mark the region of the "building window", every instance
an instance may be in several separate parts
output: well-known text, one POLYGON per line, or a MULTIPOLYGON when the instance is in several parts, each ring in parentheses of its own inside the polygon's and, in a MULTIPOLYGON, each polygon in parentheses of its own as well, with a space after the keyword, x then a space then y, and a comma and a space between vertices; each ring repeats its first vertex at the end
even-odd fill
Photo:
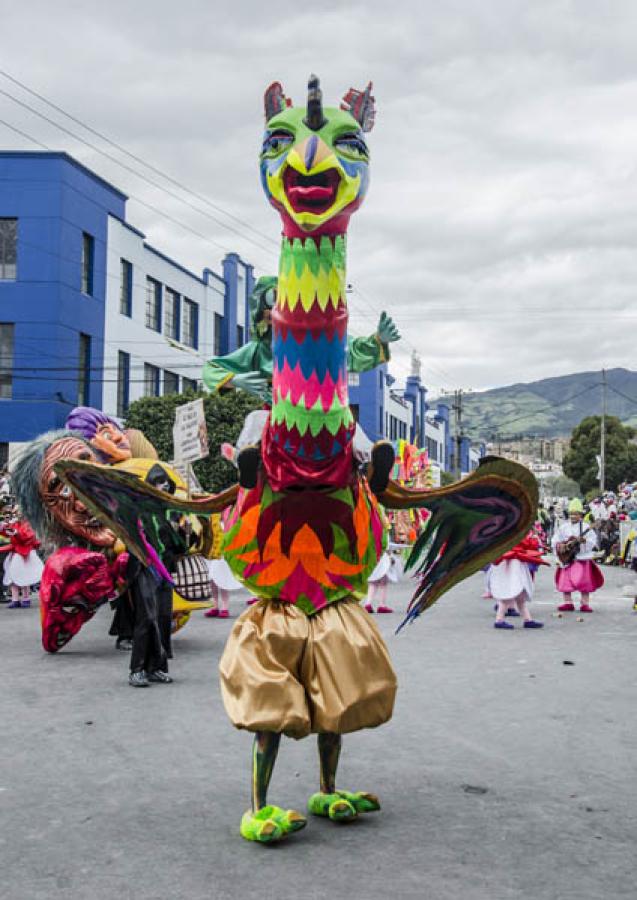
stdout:
POLYGON ((179 330, 179 316, 180 298, 179 294, 170 288, 166 288, 164 300, 165 309, 164 310, 164 333, 166 337, 175 340, 179 340, 180 333, 179 330))
POLYGON ((360 377, 359 373, 355 372, 348 372, 348 386, 353 387, 359 387, 360 383, 360 377))
POLYGON ((354 418, 355 422, 359 422, 360 410, 359 404, 350 404, 350 409, 354 418))
POLYGON ((130 354, 119 350, 118 355, 117 390, 117 415, 123 417, 128 410, 129 404, 130 366, 130 354))
POLYGON ((12 399, 12 380, 14 347, 14 324, 10 323, 0 323, 0 399, 12 399))
POLYGON ((79 339, 78 383, 77 401, 78 405, 89 406, 90 383, 91 345, 91 337, 80 332, 79 339))
POLYGON ((145 321, 146 327, 161 333, 161 299, 162 287, 161 283, 152 278, 147 277, 146 292, 146 298, 145 321))
POLYGON ((145 363, 144 366, 144 396, 159 396, 160 392, 160 369, 153 365, 145 363))
POLYGON ((182 343, 191 348, 197 349, 198 345, 198 305, 192 301, 184 298, 183 303, 183 314, 182 343))
POLYGON ((164 395, 173 394, 179 394, 179 374, 166 370, 164 372, 164 395))
POLYGON ((133 267, 130 262, 122 258, 120 262, 120 314, 128 317, 132 317, 132 297, 133 275, 133 267))
POLYGON ((182 389, 184 393, 188 391, 196 393, 197 391, 197 381, 194 379, 185 378, 185 376, 182 380, 182 389))
POLYGON ((213 348, 213 355, 217 357, 222 355, 222 337, 223 317, 218 313, 214 313, 214 325, 213 348))
POLYGON ((92 296, 93 292, 94 258, 94 237, 83 231, 82 236, 81 282, 81 287, 82 293, 92 296))
POLYGON ((237 347, 242 347, 244 340, 244 329, 242 325, 237 325, 237 347))
POLYGON ((17 276, 17 218, 0 218, 0 280, 15 280, 17 276))

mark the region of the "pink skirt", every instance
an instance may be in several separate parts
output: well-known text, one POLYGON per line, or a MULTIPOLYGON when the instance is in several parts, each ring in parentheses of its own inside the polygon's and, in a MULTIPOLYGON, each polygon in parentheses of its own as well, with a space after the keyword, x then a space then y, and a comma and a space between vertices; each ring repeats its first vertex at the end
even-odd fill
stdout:
POLYGON ((604 576, 596 563, 591 560, 577 560, 565 568, 557 568, 555 575, 555 583, 558 590, 563 593, 569 593, 575 591, 590 593, 601 587, 604 583, 604 576))

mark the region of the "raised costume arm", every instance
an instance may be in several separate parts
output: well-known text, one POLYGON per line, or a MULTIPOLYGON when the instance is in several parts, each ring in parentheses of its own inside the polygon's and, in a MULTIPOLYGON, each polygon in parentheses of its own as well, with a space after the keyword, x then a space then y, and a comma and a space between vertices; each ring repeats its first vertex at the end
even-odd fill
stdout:
POLYGON ((386 313, 382 311, 376 332, 368 337, 348 339, 347 366, 349 371, 358 373, 368 371, 374 368, 390 359, 389 344, 400 339, 400 335, 392 319, 386 313))
POLYGON ((257 342, 253 341, 222 357, 214 357, 205 363, 202 375, 203 382, 209 392, 219 391, 227 386, 243 389, 261 396, 258 390, 250 389, 251 386, 256 384, 256 379, 260 379, 263 392, 267 393, 268 381, 271 377, 272 369, 271 360, 263 359, 263 354, 257 342), (245 376, 252 376, 251 380, 246 381, 245 376))

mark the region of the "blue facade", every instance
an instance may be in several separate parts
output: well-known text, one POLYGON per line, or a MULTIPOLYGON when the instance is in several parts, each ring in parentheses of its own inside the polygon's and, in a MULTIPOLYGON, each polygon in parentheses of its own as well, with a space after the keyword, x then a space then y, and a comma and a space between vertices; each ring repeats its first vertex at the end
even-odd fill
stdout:
MULTIPOLYGON (((104 373, 107 294, 112 305, 115 292, 106 288, 109 278, 120 278, 119 269, 114 274, 113 251, 108 247, 109 219, 115 219, 143 240, 144 235, 126 222, 126 195, 63 152, 0 152, 0 219, 17 219, 17 268, 15 280, 0 280, 0 324, 13 326, 13 359, 0 359, 0 436, 0 462, 6 457, 7 445, 26 441, 47 430, 62 427, 71 408, 81 403, 103 409, 105 385, 113 382, 114 372, 104 373)), ((237 310, 240 277, 246 288, 244 341, 249 339, 248 296, 254 284, 253 270, 235 253, 228 254, 223 263, 223 278, 207 268, 200 278, 146 242, 142 246, 160 260, 205 284, 216 283, 224 295, 221 335, 222 354, 238 347, 237 310)), ((144 339, 138 349, 126 334, 119 348, 127 358, 144 355, 144 339)), ((194 303, 193 350, 200 349, 200 306, 194 303)), ((181 305, 185 299, 179 296, 174 339, 181 340, 181 305)), ((133 268, 129 273, 129 297, 132 297, 133 268)), ((161 308, 158 313, 160 334, 163 315, 161 308)))
POLYGON ((385 380, 387 376, 387 365, 385 362, 376 369, 358 374, 358 385, 350 384, 348 390, 350 403, 356 412, 358 421, 365 432, 372 441, 381 440, 385 435, 384 394, 385 380))
POLYGON ((443 470, 450 471, 452 457, 454 456, 453 439, 450 426, 450 411, 447 404, 441 402, 437 403, 436 420, 442 424, 445 432, 445 458, 443 464, 443 470))
POLYGON ((80 334, 90 338, 90 355, 86 398, 91 405, 99 406, 101 402, 101 381, 90 377, 90 370, 102 367, 103 353, 107 221, 108 213, 124 218, 126 196, 63 153, 8 153, 0 153, 0 218, 17 218, 17 276, 15 281, 0 281, 0 323, 14 323, 14 344, 11 400, 0 400, 0 441, 24 441, 45 430, 62 426, 71 407, 77 403, 80 383, 80 334), (82 260, 83 234, 92 238, 91 294, 82 292, 82 260))
MULTIPOLYGON (((240 257, 234 253, 229 253, 223 261, 223 273, 226 286, 222 335, 222 353, 229 353, 238 348, 237 331, 237 306, 238 268, 241 262, 240 257)), ((250 297, 254 284, 254 279, 252 267, 248 266, 246 270, 247 288, 245 297, 250 297)), ((244 333, 244 343, 249 340, 250 322, 248 303, 246 299, 244 320, 245 324, 244 333)))
POLYGON ((412 406, 412 425, 410 431, 410 442, 419 447, 425 447, 425 418, 427 409, 426 398, 426 389, 421 383, 419 375, 412 375, 407 378, 404 394, 404 399, 409 401, 412 406))

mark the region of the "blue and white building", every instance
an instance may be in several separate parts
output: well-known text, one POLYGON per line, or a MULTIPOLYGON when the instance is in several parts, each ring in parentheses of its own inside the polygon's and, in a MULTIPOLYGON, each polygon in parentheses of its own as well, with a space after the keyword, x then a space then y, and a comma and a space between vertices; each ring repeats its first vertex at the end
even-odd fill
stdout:
POLYGON ((82 403, 122 416, 131 401, 145 395, 159 395, 197 387, 205 359, 234 349, 248 339, 248 298, 253 285, 253 267, 232 253, 225 257, 220 274, 206 268, 200 277, 147 243, 143 234, 126 221, 126 195, 64 152, 0 152, 0 423, 0 467, 14 447, 44 431, 63 426, 70 408, 82 403))
MULTIPOLYGON (((434 471, 434 482, 439 484, 441 471, 455 472, 458 445, 453 432, 449 406, 443 402, 437 402, 435 408, 427 404, 427 388, 422 384, 419 361, 413 358, 411 373, 407 378, 404 387, 400 387, 395 379, 389 372, 389 365, 385 364, 372 371, 359 374, 349 373, 349 399, 355 416, 372 441, 387 439, 394 441, 404 440, 428 451, 428 455, 434 471)), ((462 436, 459 443, 461 475, 465 476, 475 469, 486 452, 485 444, 472 445, 470 438, 462 436)))

